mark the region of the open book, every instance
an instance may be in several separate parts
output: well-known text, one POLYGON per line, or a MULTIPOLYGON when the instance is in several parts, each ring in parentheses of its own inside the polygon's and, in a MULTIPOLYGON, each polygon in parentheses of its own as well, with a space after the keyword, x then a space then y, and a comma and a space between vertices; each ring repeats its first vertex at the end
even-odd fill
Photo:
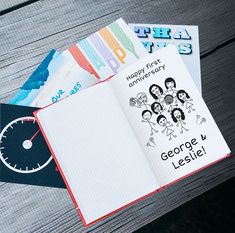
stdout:
POLYGON ((126 206, 131 204, 156 191, 228 156, 230 151, 226 143, 188 72, 177 51, 173 44, 141 59, 118 74, 108 81, 95 85, 59 102, 34 113, 55 160, 77 209, 85 225, 88 225, 126 206))

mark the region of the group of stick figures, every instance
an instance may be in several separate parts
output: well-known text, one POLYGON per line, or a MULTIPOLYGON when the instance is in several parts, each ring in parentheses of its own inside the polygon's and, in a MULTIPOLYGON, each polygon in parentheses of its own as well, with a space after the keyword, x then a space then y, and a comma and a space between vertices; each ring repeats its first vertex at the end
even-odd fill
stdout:
POLYGON ((176 81, 170 77, 165 80, 165 91, 163 91, 163 88, 156 84, 152 84, 149 88, 149 93, 155 101, 149 104, 147 93, 143 92, 138 93, 136 97, 130 97, 129 103, 131 107, 144 108, 142 112, 142 122, 148 124, 150 128, 150 136, 146 146, 155 146, 153 135, 159 131, 156 128, 156 123, 162 127, 162 133, 166 135, 170 141, 171 139, 177 137, 173 128, 173 124, 180 128, 181 135, 185 131, 189 131, 186 127, 185 116, 184 111, 187 111, 189 113, 195 110, 193 106, 193 100, 185 90, 176 90, 176 81), (169 121, 166 116, 167 112, 171 117, 173 123, 169 121), (154 114, 157 116, 155 123, 152 119, 154 114), (184 112, 179 106, 179 105, 183 106, 184 112))

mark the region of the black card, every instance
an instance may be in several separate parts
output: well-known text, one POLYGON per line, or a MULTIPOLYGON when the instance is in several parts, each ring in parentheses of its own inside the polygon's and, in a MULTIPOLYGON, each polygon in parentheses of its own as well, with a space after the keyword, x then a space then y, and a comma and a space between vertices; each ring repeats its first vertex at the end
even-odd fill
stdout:
POLYGON ((20 106, 5 104, 0 104, 0 177, 0 181, 5 182, 25 184, 45 186, 53 187, 66 188, 62 178, 53 159, 46 143, 34 117, 33 114, 38 108, 20 106))

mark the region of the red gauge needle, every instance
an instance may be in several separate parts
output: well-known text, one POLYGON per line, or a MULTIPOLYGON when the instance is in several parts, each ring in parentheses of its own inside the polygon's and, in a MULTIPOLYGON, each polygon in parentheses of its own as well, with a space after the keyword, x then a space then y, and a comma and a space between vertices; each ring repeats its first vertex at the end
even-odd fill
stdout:
POLYGON ((37 135, 40 131, 40 129, 31 137, 30 141, 32 142, 33 140, 37 135))

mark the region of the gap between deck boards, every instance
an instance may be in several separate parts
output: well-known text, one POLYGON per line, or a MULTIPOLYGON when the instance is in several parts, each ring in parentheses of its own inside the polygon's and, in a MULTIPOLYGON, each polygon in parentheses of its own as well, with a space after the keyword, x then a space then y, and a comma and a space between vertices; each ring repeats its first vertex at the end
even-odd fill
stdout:
POLYGON ((228 45, 229 45, 234 42, 235 42, 235 37, 231 38, 231 39, 224 42, 220 44, 214 48, 207 52, 204 52, 206 53, 200 55, 200 59, 202 59, 206 57, 207 57, 215 52, 220 49, 227 46, 228 45))
POLYGON ((34 3, 40 0, 26 0, 26 1, 13 6, 5 9, 1 11, 0 12, 0 16, 4 15, 11 12, 23 7, 34 3))

